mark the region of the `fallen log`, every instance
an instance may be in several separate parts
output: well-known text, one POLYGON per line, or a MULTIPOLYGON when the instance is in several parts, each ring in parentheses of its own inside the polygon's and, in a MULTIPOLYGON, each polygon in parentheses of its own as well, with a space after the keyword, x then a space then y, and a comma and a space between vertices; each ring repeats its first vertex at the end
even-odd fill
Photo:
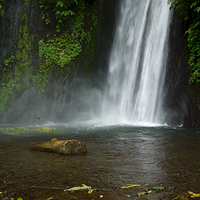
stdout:
POLYGON ((87 149, 85 143, 81 142, 77 140, 59 140, 56 138, 52 138, 51 141, 43 142, 36 144, 37 143, 32 143, 30 146, 30 150, 39 151, 49 152, 65 155, 67 155, 82 154, 87 153, 87 149))

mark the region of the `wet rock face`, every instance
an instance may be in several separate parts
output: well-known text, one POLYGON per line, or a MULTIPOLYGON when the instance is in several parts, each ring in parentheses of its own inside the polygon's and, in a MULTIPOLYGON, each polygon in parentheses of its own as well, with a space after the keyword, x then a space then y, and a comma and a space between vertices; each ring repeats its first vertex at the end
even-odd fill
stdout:
POLYGON ((167 62, 166 74, 165 81, 165 101, 164 106, 166 109, 166 123, 172 125, 181 125, 181 123, 184 127, 191 128, 200 128, 200 96, 198 90, 193 90, 189 84, 189 80, 190 76, 188 61, 188 49, 185 36, 184 38, 185 32, 188 28, 189 25, 178 15, 178 11, 174 9, 173 17, 172 20, 173 24, 170 29, 168 46, 169 52, 167 62))
POLYGON ((51 141, 43 142, 36 144, 37 143, 32 143, 30 146, 30 150, 39 151, 50 152, 65 155, 71 155, 82 154, 87 153, 87 149, 85 143, 81 142, 77 140, 58 140, 57 138, 53 138, 51 141))

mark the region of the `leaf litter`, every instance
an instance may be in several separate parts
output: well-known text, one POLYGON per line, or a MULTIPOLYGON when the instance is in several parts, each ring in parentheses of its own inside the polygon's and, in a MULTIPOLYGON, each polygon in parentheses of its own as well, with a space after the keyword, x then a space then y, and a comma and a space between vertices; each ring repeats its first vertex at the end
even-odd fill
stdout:
MULTIPOLYGON (((146 187, 145 190, 147 191, 141 191, 136 194, 139 196, 139 197, 145 195, 152 193, 154 193, 165 190, 166 189, 162 186, 155 186, 153 187, 148 188, 146 187)), ((63 190, 66 191, 64 192, 71 191, 88 190, 88 194, 90 194, 96 191, 96 189, 94 189, 90 186, 88 186, 84 184, 81 185, 83 186, 74 187, 67 189, 63 190)), ((200 193, 195 193, 191 191, 188 191, 188 195, 187 196, 181 195, 179 195, 172 200, 187 200, 190 199, 186 196, 192 197, 190 198, 200 198, 200 193)), ((137 188, 142 187, 150 185, 148 184, 143 185, 139 184, 128 184, 125 186, 121 186, 121 189, 126 189, 137 188)), ((76 197, 72 196, 70 198, 77 199, 76 197)), ((102 196, 104 195, 100 195, 100 198, 104 197, 102 196)), ((130 196, 128 195, 126 196, 130 198, 130 196)))
POLYGON ((88 190, 88 194, 92 194, 91 193, 96 191, 96 189, 94 189, 90 186, 88 186, 84 184, 81 185, 83 186, 68 188, 70 189, 65 189, 64 192, 71 191, 87 190, 88 190))
MULTIPOLYGON (((164 190, 165 188, 161 186, 158 187, 156 186, 148 188, 146 187, 145 190, 147 191, 141 191, 137 193, 139 197, 144 195, 152 193, 156 193, 156 192, 164 190)), ((141 187, 148 186, 149 184, 142 185, 140 184, 128 184, 125 186, 121 186, 121 189, 126 189, 136 187, 141 187)))

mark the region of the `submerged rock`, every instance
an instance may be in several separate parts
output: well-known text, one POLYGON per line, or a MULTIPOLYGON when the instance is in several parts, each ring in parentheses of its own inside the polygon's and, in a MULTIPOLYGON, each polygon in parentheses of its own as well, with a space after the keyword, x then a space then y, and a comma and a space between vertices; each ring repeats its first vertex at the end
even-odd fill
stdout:
POLYGON ((77 140, 59 140, 56 138, 52 138, 51 141, 43 142, 36 144, 37 143, 32 143, 30 146, 30 150, 40 151, 49 152, 65 155, 69 155, 80 154, 87 153, 87 149, 85 143, 81 142, 77 140))

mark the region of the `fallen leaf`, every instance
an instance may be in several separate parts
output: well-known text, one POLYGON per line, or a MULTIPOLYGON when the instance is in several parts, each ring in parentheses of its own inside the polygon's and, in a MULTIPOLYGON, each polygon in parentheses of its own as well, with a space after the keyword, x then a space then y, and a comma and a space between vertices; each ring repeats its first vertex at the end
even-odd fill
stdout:
POLYGON ((191 196, 193 193, 194 192, 188 191, 188 192, 191 196))
POLYGON ((195 193, 190 197, 193 198, 199 198, 200 196, 200 194, 195 194, 195 193))
POLYGON ((138 196, 141 196, 147 194, 147 192, 140 192, 139 191, 138 196))
POLYGON ((64 191, 75 191, 79 190, 88 189, 89 190, 93 188, 89 186, 81 186, 79 187, 73 187, 69 189, 65 189, 64 191))
POLYGON ((46 200, 53 200, 53 197, 51 197, 46 200))
POLYGON ((127 186, 123 186, 120 188, 124 189, 125 188, 138 187, 143 186, 139 184, 128 184, 127 186))
POLYGON ((153 189, 160 190, 164 190, 166 188, 162 187, 153 187, 153 189))
POLYGON ((91 193, 96 191, 96 189, 90 189, 88 192, 88 194, 92 194, 91 193))
POLYGON ((74 196, 70 196, 71 198, 76 199, 78 199, 74 196))
POLYGON ((180 195, 175 198, 172 200, 190 200, 188 198, 182 195, 180 195))
POLYGON ((194 193, 190 191, 187 192, 191 195, 191 198, 199 198, 200 196, 200 194, 194 193))

